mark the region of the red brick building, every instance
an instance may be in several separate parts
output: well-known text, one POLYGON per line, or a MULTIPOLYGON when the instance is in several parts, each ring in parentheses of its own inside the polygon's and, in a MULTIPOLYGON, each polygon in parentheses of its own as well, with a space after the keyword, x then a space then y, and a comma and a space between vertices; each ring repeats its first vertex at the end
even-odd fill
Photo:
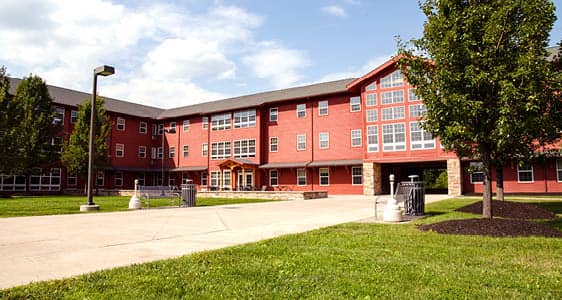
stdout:
MULTIPOLYGON (((200 190, 237 190, 241 189, 292 190, 326 190, 332 194, 379 194, 388 192, 388 174, 395 174, 400 182, 408 180, 410 175, 424 176, 428 171, 446 171, 448 188, 433 192, 447 192, 451 195, 481 192, 482 173, 470 171, 479 163, 467 160, 459 160, 454 153, 445 152, 438 141, 420 127, 420 117, 425 109, 422 99, 417 98, 412 87, 403 78, 392 59, 360 78, 335 81, 238 97, 166 110, 108 98, 105 103, 113 127, 109 139, 111 167, 99 172, 96 179, 98 188, 113 190, 132 189, 136 178, 143 185, 178 185, 188 180, 197 184, 200 190)), ((520 166, 516 163, 504 169, 505 192, 562 192, 562 160, 551 159, 543 162, 520 166)), ((85 182, 61 168, 39 169, 29 178, 31 191, 56 192, 83 188, 85 182)), ((78 105, 88 99, 91 95, 50 85, 49 90, 54 100, 58 114, 57 121, 63 123, 66 136, 72 132, 78 105)), ((0 191, 24 191, 26 178, 18 176, 0 175, 0 191)), ((13 78, 11 85, 14 90, 19 81, 13 78)))

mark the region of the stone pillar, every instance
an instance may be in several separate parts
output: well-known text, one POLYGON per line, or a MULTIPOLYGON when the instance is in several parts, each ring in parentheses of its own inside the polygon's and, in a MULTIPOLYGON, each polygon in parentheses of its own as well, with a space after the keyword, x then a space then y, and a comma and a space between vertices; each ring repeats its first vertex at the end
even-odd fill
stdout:
POLYGON ((460 159, 456 158, 454 159, 448 159, 447 162, 448 187, 448 196, 458 196, 462 195, 462 183, 461 164, 460 159))
POLYGON ((363 195, 378 195, 382 194, 382 179, 381 164, 370 162, 363 162, 363 195))

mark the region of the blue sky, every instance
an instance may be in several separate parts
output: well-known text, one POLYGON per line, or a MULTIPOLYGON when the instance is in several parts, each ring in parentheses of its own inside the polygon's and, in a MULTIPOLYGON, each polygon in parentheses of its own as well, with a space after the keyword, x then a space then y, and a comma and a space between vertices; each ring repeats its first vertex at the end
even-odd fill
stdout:
MULTIPOLYGON (((0 0, 3 4, 0 13, 0 65, 5 65, 10 75, 20 77, 33 73, 42 77, 50 84, 90 92, 92 69, 101 64, 110 64, 116 68, 116 75, 99 80, 99 90, 102 95, 160 107, 174 107, 234 96, 331 80, 361 76, 385 61, 396 52, 396 35, 406 40, 421 36, 424 17, 418 7, 417 0, 299 0, 270 1, 248 0, 226 1, 196 0, 173 1, 71 0, 0 0)), ((557 20, 551 35, 551 46, 562 39, 562 20, 557 20)), ((556 0, 557 16, 562 19, 562 0, 556 0)))

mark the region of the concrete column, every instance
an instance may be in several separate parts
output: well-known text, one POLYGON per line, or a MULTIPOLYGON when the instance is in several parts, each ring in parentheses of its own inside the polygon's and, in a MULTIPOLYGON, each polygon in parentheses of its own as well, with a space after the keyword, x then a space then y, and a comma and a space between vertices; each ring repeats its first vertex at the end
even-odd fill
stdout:
POLYGON ((448 159, 447 162, 448 187, 448 196, 458 196, 462 195, 462 185, 461 164, 460 159, 456 158, 454 159, 448 159))
POLYGON ((382 177, 381 164, 369 162, 363 162, 363 195, 377 195, 382 194, 382 177))

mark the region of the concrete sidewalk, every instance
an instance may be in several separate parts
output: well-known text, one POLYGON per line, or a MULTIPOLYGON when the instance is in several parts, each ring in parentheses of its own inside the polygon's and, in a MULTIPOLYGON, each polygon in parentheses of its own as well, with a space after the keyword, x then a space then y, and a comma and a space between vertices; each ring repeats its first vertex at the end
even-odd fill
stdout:
MULTIPOLYGON (((214 249, 266 239, 286 234, 302 232, 322 227, 373 217, 373 198, 362 196, 336 196, 326 199, 274 202, 206 207, 143 210, 123 212, 10 218, 0 219, 0 289, 37 281, 67 277, 103 269, 175 257, 199 251, 214 249)), ((429 196, 427 203, 433 200, 429 196)))

